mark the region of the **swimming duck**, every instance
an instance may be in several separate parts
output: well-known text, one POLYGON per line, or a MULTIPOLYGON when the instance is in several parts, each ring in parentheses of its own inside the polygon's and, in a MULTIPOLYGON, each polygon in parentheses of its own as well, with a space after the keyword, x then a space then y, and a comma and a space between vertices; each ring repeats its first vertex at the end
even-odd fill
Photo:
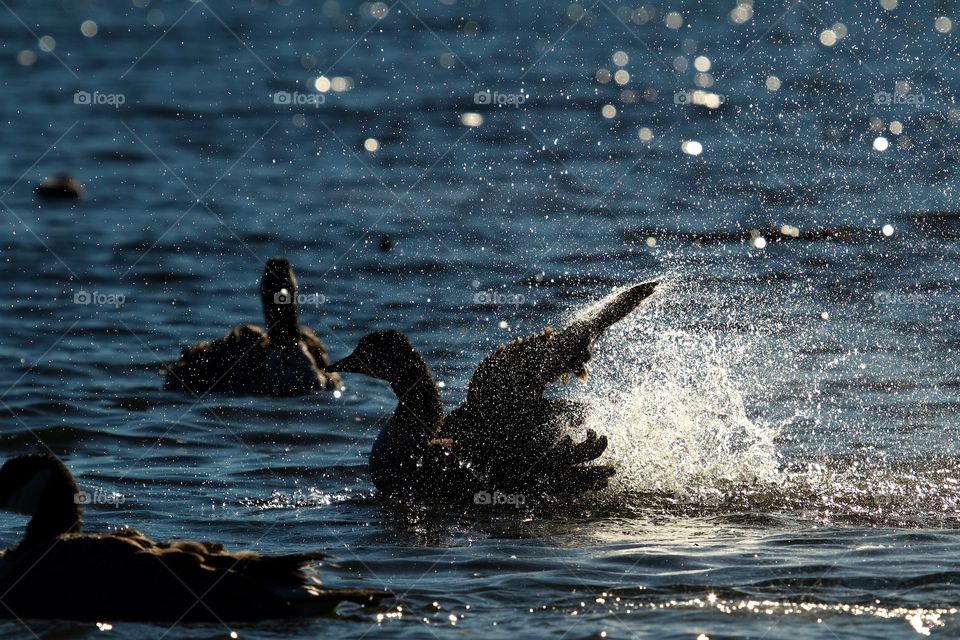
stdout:
POLYGON ((39 183, 35 189, 35 192, 38 197, 46 199, 78 199, 82 197, 84 190, 82 186, 78 181, 66 174, 61 174, 56 176, 46 178, 39 183))
POLYGON ((558 333, 548 328, 541 333, 503 345, 480 363, 469 383, 466 401, 445 418, 439 390, 425 361, 402 333, 395 331, 376 332, 363 337, 353 353, 327 367, 327 371, 361 373, 389 382, 399 401, 396 410, 380 432, 372 448, 369 461, 374 484, 382 493, 412 496, 473 496, 476 502, 486 502, 493 493, 554 496, 603 489, 615 471, 610 465, 589 465, 607 449, 607 438, 589 429, 583 441, 575 442, 568 433, 583 424, 588 409, 583 402, 543 397, 548 385, 572 373, 585 380, 593 344, 607 328, 626 316, 654 291, 657 282, 646 282, 624 290, 558 333))
POLYGON ((130 528, 104 533, 81 533, 82 495, 67 467, 50 455, 24 455, 8 459, 0 469, 0 509, 31 517, 22 542, 0 555, 1 617, 85 620, 195 621, 245 621, 318 615, 333 611, 342 602, 372 605, 391 594, 381 590, 323 588, 310 564, 325 556, 318 554, 263 556, 251 551, 226 552, 220 544, 182 540, 156 542, 130 528))
POLYGON ((266 330, 251 324, 234 327, 224 338, 211 342, 201 342, 183 349, 179 360, 165 368, 165 389, 190 392, 195 394, 216 391, 282 396, 300 395, 316 390, 338 390, 342 383, 336 373, 322 371, 330 361, 322 343, 313 331, 298 322, 298 283, 289 262, 284 258, 276 257, 267 262, 260 284, 260 292, 265 318, 266 330))

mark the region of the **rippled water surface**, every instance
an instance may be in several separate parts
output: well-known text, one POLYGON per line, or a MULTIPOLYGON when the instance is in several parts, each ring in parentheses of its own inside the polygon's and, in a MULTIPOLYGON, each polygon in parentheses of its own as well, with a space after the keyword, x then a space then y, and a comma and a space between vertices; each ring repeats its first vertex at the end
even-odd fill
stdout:
MULTIPOLYGON (((647 4, 458 1, 205 3, 168 0, 6 1, 0 9, 0 233, 0 403, 3 457, 48 447, 65 459, 87 491, 113 499, 87 508, 88 530, 130 525, 157 538, 196 537, 271 553, 327 549, 338 558, 328 583, 393 589, 397 602, 375 612, 345 607, 335 619, 231 626, 112 625, 30 621, 0 623, 2 637, 244 638, 331 637, 877 638, 960 635, 960 495, 957 247, 960 225, 955 193, 960 115, 957 105, 956 2, 688 2, 647 4), (365 457, 395 398, 381 382, 348 376, 345 393, 292 399, 180 395, 162 391, 159 369, 191 341, 219 337, 233 323, 261 321, 256 282, 267 257, 288 255, 310 300, 300 315, 340 358, 369 330, 399 327, 423 351, 453 408, 477 362, 500 342, 566 321, 617 286, 655 277, 665 283, 649 305, 610 332, 598 346, 590 382, 562 390, 592 403, 591 425, 611 438, 605 458, 620 470, 605 494, 529 509, 391 505, 375 496, 365 457), (78 203, 40 203, 32 189, 44 177, 65 171, 87 189, 78 203)), ((15 545, 25 521, 3 515, 0 544, 15 545)))

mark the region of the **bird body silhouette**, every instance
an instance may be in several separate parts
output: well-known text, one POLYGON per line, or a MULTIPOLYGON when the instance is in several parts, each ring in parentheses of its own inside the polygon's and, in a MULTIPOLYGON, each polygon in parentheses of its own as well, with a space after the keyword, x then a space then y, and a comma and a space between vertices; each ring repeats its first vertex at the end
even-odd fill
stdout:
POLYGON ((224 338, 211 342, 201 342, 183 349, 180 359, 165 368, 165 389, 199 394, 214 391, 280 396, 302 395, 316 390, 337 390, 342 385, 339 376, 322 370, 330 362, 323 344, 313 331, 298 323, 298 283, 289 262, 283 258, 272 258, 266 265, 260 285, 266 329, 250 324, 234 327, 224 338))
POLYGON ((365 335, 351 355, 327 367, 327 371, 361 373, 390 382, 399 404, 377 437, 370 454, 370 469, 375 486, 384 494, 418 497, 503 493, 553 496, 602 489, 615 472, 611 465, 592 464, 606 449, 607 439, 588 429, 584 439, 576 443, 568 433, 583 425, 588 409, 582 402, 544 397, 548 385, 571 374, 585 379, 593 345, 606 329, 626 316, 654 292, 655 281, 629 287, 601 304, 594 312, 557 332, 550 330, 503 345, 482 361, 471 378, 464 403, 445 417, 439 390, 425 361, 402 333, 392 330, 365 335))
POLYGON ((23 455, 8 460, 0 470, 0 509, 32 517, 22 542, 0 555, 0 591, 4 606, 0 610, 0 617, 84 620, 190 621, 195 622, 241 621, 321 615, 348 601, 372 605, 391 594, 385 591, 364 589, 333 589, 323 587, 312 564, 326 556, 321 553, 263 556, 251 551, 229 552, 216 543, 181 540, 157 542, 129 528, 105 533, 81 533, 82 506, 77 498, 81 494, 71 474, 58 459, 44 455, 23 455))

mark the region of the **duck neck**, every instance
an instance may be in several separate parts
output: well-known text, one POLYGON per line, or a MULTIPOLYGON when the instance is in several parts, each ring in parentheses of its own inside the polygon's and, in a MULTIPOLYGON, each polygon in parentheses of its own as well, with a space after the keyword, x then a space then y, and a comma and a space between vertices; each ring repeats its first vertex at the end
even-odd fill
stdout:
POLYGON ((38 507, 27 526, 26 534, 20 545, 31 545, 51 542, 62 534, 80 532, 82 524, 82 507, 78 498, 81 494, 72 477, 64 478, 54 477, 41 497, 38 507))
POLYGON ((394 413, 396 423, 418 434, 423 434, 425 441, 435 435, 439 430, 443 420, 443 407, 439 390, 426 363, 420 355, 414 351, 412 357, 402 367, 391 382, 391 387, 398 398, 398 405, 394 413))
POLYGON ((295 300, 291 299, 287 302, 277 303, 272 300, 264 300, 264 308, 265 322, 271 345, 276 346, 286 346, 295 345, 299 339, 299 327, 297 306, 295 300))

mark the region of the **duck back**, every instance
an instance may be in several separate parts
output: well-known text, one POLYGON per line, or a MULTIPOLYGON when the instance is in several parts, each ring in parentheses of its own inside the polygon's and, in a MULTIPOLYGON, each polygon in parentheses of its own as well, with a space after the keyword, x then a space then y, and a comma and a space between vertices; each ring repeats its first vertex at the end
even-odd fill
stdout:
POLYGON ((155 542, 131 529, 102 534, 67 534, 47 543, 7 552, 0 584, 6 606, 0 617, 14 615, 21 618, 50 618, 80 620, 177 620, 199 622, 258 620, 297 616, 308 610, 316 614, 331 610, 344 600, 370 605, 388 594, 379 591, 324 589, 306 563, 321 559, 322 554, 262 556, 252 552, 225 552, 221 545, 188 541, 155 542))

